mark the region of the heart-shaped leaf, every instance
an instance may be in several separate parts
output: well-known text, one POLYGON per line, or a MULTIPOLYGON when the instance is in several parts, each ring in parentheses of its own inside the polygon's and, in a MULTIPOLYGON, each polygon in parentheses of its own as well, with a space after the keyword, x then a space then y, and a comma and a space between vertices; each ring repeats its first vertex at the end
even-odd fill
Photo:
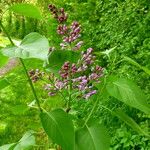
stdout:
POLYGON ((150 113, 150 108, 146 100, 146 96, 145 95, 142 91, 136 84, 131 81, 126 79, 116 78, 112 80, 111 80, 107 83, 106 88, 109 94, 119 100, 125 103, 126 104, 138 109, 146 113, 150 113))
POLYGON ((38 33, 34 32, 32 33, 31 33, 26 36, 25 37, 22 41, 20 45, 18 46, 7 47, 3 49, 2 50, 3 54, 9 57, 16 57, 25 59, 30 58, 37 58, 43 60, 47 60, 48 53, 49 47, 49 43, 47 39, 43 36, 38 33))
POLYGON ((0 150, 28 150, 32 148, 35 144, 35 138, 33 134, 35 133, 33 131, 29 131, 27 132, 23 135, 23 136, 18 142, 4 145, 0 147, 0 150))
POLYGON ((57 109, 47 113, 49 112, 44 112, 40 114, 41 119, 42 123, 44 129, 47 134, 53 141, 54 142, 61 146, 63 150, 74 150, 74 145, 75 138, 74 129, 72 121, 67 113, 65 112, 61 109, 57 109))
POLYGON ((0 147, 0 150, 13 150, 16 144, 17 143, 10 143, 12 144, 7 144, 0 147))
POLYGON ((28 133, 27 131, 19 141, 15 147, 14 150, 22 150, 31 149, 35 144, 35 138, 33 134, 35 133, 32 131, 28 131, 28 133))
POLYGON ((46 65, 46 68, 48 68, 48 70, 52 72, 57 74, 58 72, 61 68, 64 63, 64 62, 68 61, 72 63, 76 63, 80 56, 80 53, 78 52, 67 50, 54 50, 54 52, 53 50, 49 56, 48 61, 49 59, 49 64, 46 65))
POLYGON ((95 122, 92 122, 87 124, 86 123, 85 127, 80 129, 76 131, 75 139, 76 143, 76 150, 109 150, 110 142, 110 140, 105 128, 101 125, 100 124, 95 122))
POLYGON ((39 8, 31 4, 21 3, 19 4, 15 4, 9 7, 9 11, 10 10, 21 15, 22 15, 33 18, 38 19, 42 19, 42 16, 39 8))

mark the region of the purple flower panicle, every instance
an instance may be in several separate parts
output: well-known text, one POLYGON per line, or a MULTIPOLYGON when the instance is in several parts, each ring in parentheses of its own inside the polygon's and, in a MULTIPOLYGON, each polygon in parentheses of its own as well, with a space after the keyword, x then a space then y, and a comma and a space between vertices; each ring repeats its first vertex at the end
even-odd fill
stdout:
MULTIPOLYGON (((44 89, 48 91, 50 96, 56 95, 59 90, 67 89, 70 85, 70 81, 71 83, 72 89, 73 89, 79 92, 81 94, 78 96, 82 97, 81 96, 85 99, 89 99, 92 95, 96 94, 97 92, 94 88, 94 83, 100 82, 100 79, 103 75, 103 68, 95 64, 95 57, 93 54, 93 48, 88 48, 85 52, 81 52, 81 57, 77 62, 76 64, 68 61, 63 64, 59 72, 60 78, 56 78, 54 82, 54 84, 47 84, 44 89)), ((68 16, 66 12, 65 14, 65 10, 63 8, 57 9, 54 5, 50 4, 49 7, 48 7, 51 13, 58 22, 57 33, 62 37, 62 41, 59 46, 63 49, 70 49, 74 51, 76 51, 80 49, 84 42, 78 39, 81 37, 81 28, 80 24, 76 21, 72 21, 71 25, 67 25, 66 20, 67 22, 68 16)))
POLYGON ((80 25, 77 21, 71 22, 73 23, 69 26, 68 26, 65 24, 68 18, 67 13, 65 13, 64 8, 59 8, 61 9, 55 8, 57 7, 51 4, 48 7, 50 11, 53 16, 58 22, 57 33, 62 36, 62 41, 60 45, 62 49, 66 48, 68 46, 69 48, 70 44, 71 44, 75 45, 72 47, 72 50, 76 50, 80 49, 81 45, 82 47, 83 42, 82 42, 77 41, 80 36, 81 38, 81 33, 80 35, 81 29, 80 25))
POLYGON ((44 73, 45 72, 42 72, 38 69, 35 70, 33 69, 28 72, 29 76, 33 82, 36 82, 43 77, 44 73))
MULTIPOLYGON (((48 88, 49 92, 49 95, 55 95, 59 89, 60 90, 66 89, 69 87, 70 81, 71 79, 72 88, 75 90, 79 91, 80 95, 81 96, 86 99, 88 99, 97 92, 93 87, 94 83, 98 83, 103 75, 103 68, 97 65, 95 65, 94 60, 95 58, 92 53, 94 49, 90 48, 85 52, 82 52, 81 55, 81 59, 79 59, 77 64, 73 63, 71 63, 68 61, 63 64, 59 72, 59 74, 61 78, 55 80, 55 86, 54 84, 53 88, 48 88), (90 72, 88 74, 84 73, 86 72, 90 72), (83 74, 84 75, 79 75, 79 74, 83 74)), ((53 85, 49 86, 52 87, 52 86, 53 85)))
POLYGON ((55 19, 58 19, 56 20, 60 23, 66 22, 68 17, 69 16, 65 13, 64 8, 57 9, 55 6, 55 5, 50 4, 48 7, 50 11, 53 15, 55 19))

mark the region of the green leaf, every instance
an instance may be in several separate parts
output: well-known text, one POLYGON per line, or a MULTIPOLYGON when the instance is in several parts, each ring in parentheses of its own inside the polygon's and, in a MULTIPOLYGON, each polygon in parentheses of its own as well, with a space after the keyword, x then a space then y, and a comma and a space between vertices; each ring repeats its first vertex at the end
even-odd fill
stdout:
POLYGON ((117 117, 123 121, 134 130, 140 134, 148 136, 141 128, 133 119, 126 114, 120 110, 119 109, 113 112, 117 117))
POLYGON ((57 109, 47 113, 49 112, 44 112, 40 114, 41 119, 42 123, 44 129, 47 134, 53 141, 54 142, 61 146, 63 150, 74 150, 74 145, 75 137, 73 124, 71 119, 70 119, 68 114, 61 109, 57 109))
POLYGON ((142 70, 149 75, 150 75, 150 70, 147 68, 143 66, 142 66, 132 59, 128 57, 124 57, 124 60, 128 61, 129 63, 137 67, 142 70))
POLYGON ((57 74, 58 72, 61 68, 64 63, 64 62, 68 61, 72 63, 76 63, 80 56, 80 54, 81 53, 72 51, 66 50, 54 50, 49 56, 49 65, 48 63, 46 67, 52 72, 57 74))
POLYGON ((38 19, 42 19, 42 16, 39 8, 31 4, 21 3, 19 4, 15 4, 9 7, 9 11, 10 10, 21 15, 22 15, 33 18, 38 19))
POLYGON ((35 133, 33 131, 29 131, 27 132, 26 132, 20 140, 16 143, 7 144, 0 147, 0 150, 28 150, 32 148, 35 144, 35 138, 33 134, 35 133))
POLYGON ((27 131, 29 132, 26 132, 17 144, 14 149, 15 150, 24 150, 31 149, 35 144, 35 138, 33 134, 35 132, 31 131, 27 131))
POLYGON ((0 90, 1 90, 10 85, 10 83, 5 79, 0 79, 0 90))
POLYGON ((0 150, 13 150, 14 146, 15 148, 16 143, 10 143, 12 144, 7 144, 0 147, 0 150))
POLYGON ((150 108, 148 104, 147 105, 146 97, 144 93, 142 91, 136 84, 129 80, 125 79, 115 78, 117 79, 113 78, 115 79, 109 81, 106 86, 106 88, 109 94, 119 100, 125 103, 126 104, 138 109, 146 113, 150 113, 150 108))
POLYGON ((85 127, 80 129, 76 131, 75 140, 76 138, 76 150, 109 150, 110 142, 110 140, 105 128, 101 125, 98 123, 94 123, 94 122, 91 124, 86 124, 86 126, 85 127))
POLYGON ((47 60, 48 55, 49 45, 48 40, 43 36, 38 33, 34 32, 32 33, 31 33, 26 36, 25 37, 22 41, 20 45, 18 46, 7 47, 3 49, 2 50, 3 54, 9 57, 17 57, 25 59, 30 58, 37 58, 43 60, 47 60))

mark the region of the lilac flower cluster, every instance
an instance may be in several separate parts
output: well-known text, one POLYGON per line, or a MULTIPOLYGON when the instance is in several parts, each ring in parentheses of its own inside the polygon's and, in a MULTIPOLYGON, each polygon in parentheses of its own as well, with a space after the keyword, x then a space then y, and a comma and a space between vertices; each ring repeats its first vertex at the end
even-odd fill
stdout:
POLYGON ((95 56, 92 55, 93 50, 94 49, 90 48, 89 49, 88 48, 86 52, 82 52, 82 56, 80 60, 77 62, 80 63, 80 67, 78 68, 78 72, 86 71, 89 65, 93 64, 95 59, 95 56))
POLYGON ((45 87, 44 87, 47 92, 48 90, 48 95, 51 96, 53 96, 57 94, 59 89, 59 92, 61 89, 62 91, 63 87, 64 89, 67 83, 66 81, 66 83, 61 81, 62 80, 57 80, 59 79, 55 80, 55 82, 50 84, 45 85, 45 87))
MULTIPOLYGON (((81 36, 80 34, 81 28, 80 30, 80 26, 78 22, 74 21, 70 27, 70 31, 67 36, 64 36, 63 38, 63 42, 70 43, 72 43, 73 42, 81 36)), ((63 29, 62 33, 64 31, 63 29)))
POLYGON ((39 71, 39 69, 34 70, 33 68, 32 70, 31 70, 28 72, 29 76, 33 82, 36 82, 44 76, 44 72, 39 71))
POLYGON ((59 11, 54 5, 49 5, 49 9, 53 15, 55 19, 57 19, 59 23, 58 27, 57 28, 57 33, 62 36, 62 38, 63 42, 61 43, 60 44, 61 48, 64 49, 70 47, 70 46, 73 42, 74 45, 73 48, 71 47, 72 50, 76 50, 80 49, 81 45, 82 47, 83 41, 77 41, 77 39, 81 36, 80 31, 81 33, 81 28, 78 22, 76 21, 75 21, 69 26, 68 26, 65 24, 64 24, 67 20, 67 15, 64 11, 64 10, 62 7, 59 11), (59 14, 60 12, 60 16, 59 14))
POLYGON ((82 52, 82 56, 80 60, 79 59, 77 64, 72 64, 69 62, 65 62, 61 68, 61 69, 59 72, 61 79, 56 79, 54 82, 54 84, 48 84, 45 89, 49 91, 49 95, 53 96, 54 95, 59 91, 66 89, 69 87, 71 81, 72 88, 80 93, 80 97, 81 96, 86 99, 95 94, 97 92, 94 88, 93 85, 96 81, 96 83, 100 81, 99 79, 102 77, 103 73, 103 68, 99 66, 94 64, 94 60, 95 58, 92 53, 94 49, 90 48, 85 52, 82 52), (80 76, 79 74, 84 74, 80 76), (87 74, 84 72, 88 72, 87 74))
POLYGON ((50 4, 48 7, 51 12, 53 15, 55 19, 58 19, 56 20, 60 23, 62 23, 66 21, 68 17, 66 13, 64 12, 64 8, 57 9, 54 5, 50 4))
POLYGON ((78 41, 77 43, 77 39, 80 37, 81 37, 80 31, 81 33, 81 28, 78 22, 74 21, 71 25, 72 26, 67 27, 66 25, 59 25, 57 29, 57 32, 58 34, 63 36, 63 42, 59 45, 63 48, 62 49, 66 48, 66 47, 71 45, 73 42, 74 46, 72 50, 76 50, 80 49, 81 45, 82 47, 83 41, 78 41))
POLYGON ((77 67, 74 63, 72 64, 69 62, 65 62, 60 71, 59 72, 60 76, 65 79, 67 79, 73 75, 73 74, 77 72, 77 67))
MULTIPOLYGON (((47 90, 49 95, 51 96, 55 95, 62 90, 70 88, 74 90, 78 93, 79 93, 78 96, 88 99, 97 92, 94 87, 94 83, 100 82, 100 78, 102 77, 103 73, 103 68, 95 64, 95 57, 93 54, 93 50, 92 48, 88 48, 86 52, 81 52, 81 57, 76 64, 68 62, 68 61, 63 64, 59 72, 60 78, 55 78, 54 80, 50 80, 51 82, 45 86, 45 90, 47 90)), ((60 45, 62 49, 66 49, 70 48, 72 50, 79 50, 83 44, 83 41, 78 40, 81 36, 81 28, 80 24, 76 21, 75 21, 70 25, 66 25, 66 22, 68 18, 66 13, 65 13, 63 8, 59 9, 58 9, 53 5, 49 5, 49 9, 52 14, 54 17, 58 22, 57 33, 62 36, 62 41, 60 45)))
POLYGON ((62 48, 63 49, 67 47, 68 45, 70 46, 73 42, 74 46, 72 50, 76 50, 80 49, 81 45, 82 47, 83 41, 77 41, 78 38, 81 37, 80 31, 81 33, 81 28, 78 22, 74 21, 71 25, 72 26, 67 27, 66 25, 59 25, 57 31, 58 34, 63 35, 63 41, 60 45, 62 48))

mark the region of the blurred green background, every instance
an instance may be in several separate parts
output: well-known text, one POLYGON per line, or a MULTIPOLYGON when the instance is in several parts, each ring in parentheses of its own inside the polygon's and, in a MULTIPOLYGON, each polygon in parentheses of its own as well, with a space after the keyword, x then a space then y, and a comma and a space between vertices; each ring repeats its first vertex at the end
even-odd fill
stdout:
MULTIPOLYGON (((60 38, 58 38, 56 31, 57 25, 56 21, 51 16, 48 10, 48 4, 54 4, 59 7, 63 7, 69 15, 69 21, 70 23, 75 20, 80 22, 82 26, 82 38, 85 42, 83 49, 90 47, 93 47, 97 53, 99 63, 108 70, 120 77, 124 77, 134 80, 143 90, 148 98, 148 102, 150 102, 150 76, 138 68, 135 67, 123 60, 124 56, 127 56, 133 59, 141 65, 150 69, 150 4, 149 0, 117 0, 115 1, 109 0, 36 0, 0 0, 0 16, 4 25, 11 36, 15 39, 22 39, 23 37, 31 32, 38 32, 43 35, 44 35, 49 39, 50 45, 59 48, 60 38), (39 7, 44 18, 42 21, 17 15, 12 12, 7 11, 8 7, 16 3, 25 3, 31 3, 39 7), (100 53, 101 52, 113 49, 109 57, 100 53)), ((12 85, 12 86, 1 91, 0 96, 0 145, 17 141, 27 129, 32 129, 42 132, 38 117, 37 116, 37 112, 33 109, 29 109, 26 104, 34 100, 27 84, 23 70, 19 64, 15 69, 5 76, 12 85)), ((115 117, 114 117, 103 109, 97 112, 99 118, 101 118, 109 128, 109 131, 112 136, 111 147, 112 150, 149 150, 150 144, 149 140, 145 137, 139 135, 133 131, 115 117)), ((147 131, 150 124, 150 116, 146 115, 139 111, 129 107, 121 103, 116 104, 116 100, 112 98, 111 103, 103 102, 111 108, 120 107, 125 110, 125 112, 135 119, 136 122, 147 131)), ((39 92, 39 96, 43 99, 48 99, 48 104, 52 107, 56 107, 62 104, 57 98, 52 99, 47 97, 46 93, 44 93, 40 84, 36 88, 39 92)), ((48 140, 46 137, 42 142, 44 135, 42 133, 37 136, 37 144, 40 145, 34 148, 36 149, 47 150, 46 145, 48 145, 48 140)), ((35 60, 25 60, 28 69, 37 68, 42 69, 42 62, 35 60)), ((0 47, 9 44, 0 28, 0 47)), ((83 105, 79 103, 80 107, 79 114, 84 115, 90 110, 92 106, 91 104, 87 104, 88 110, 81 110, 83 105)), ((79 107, 75 106, 78 109, 79 107)))

